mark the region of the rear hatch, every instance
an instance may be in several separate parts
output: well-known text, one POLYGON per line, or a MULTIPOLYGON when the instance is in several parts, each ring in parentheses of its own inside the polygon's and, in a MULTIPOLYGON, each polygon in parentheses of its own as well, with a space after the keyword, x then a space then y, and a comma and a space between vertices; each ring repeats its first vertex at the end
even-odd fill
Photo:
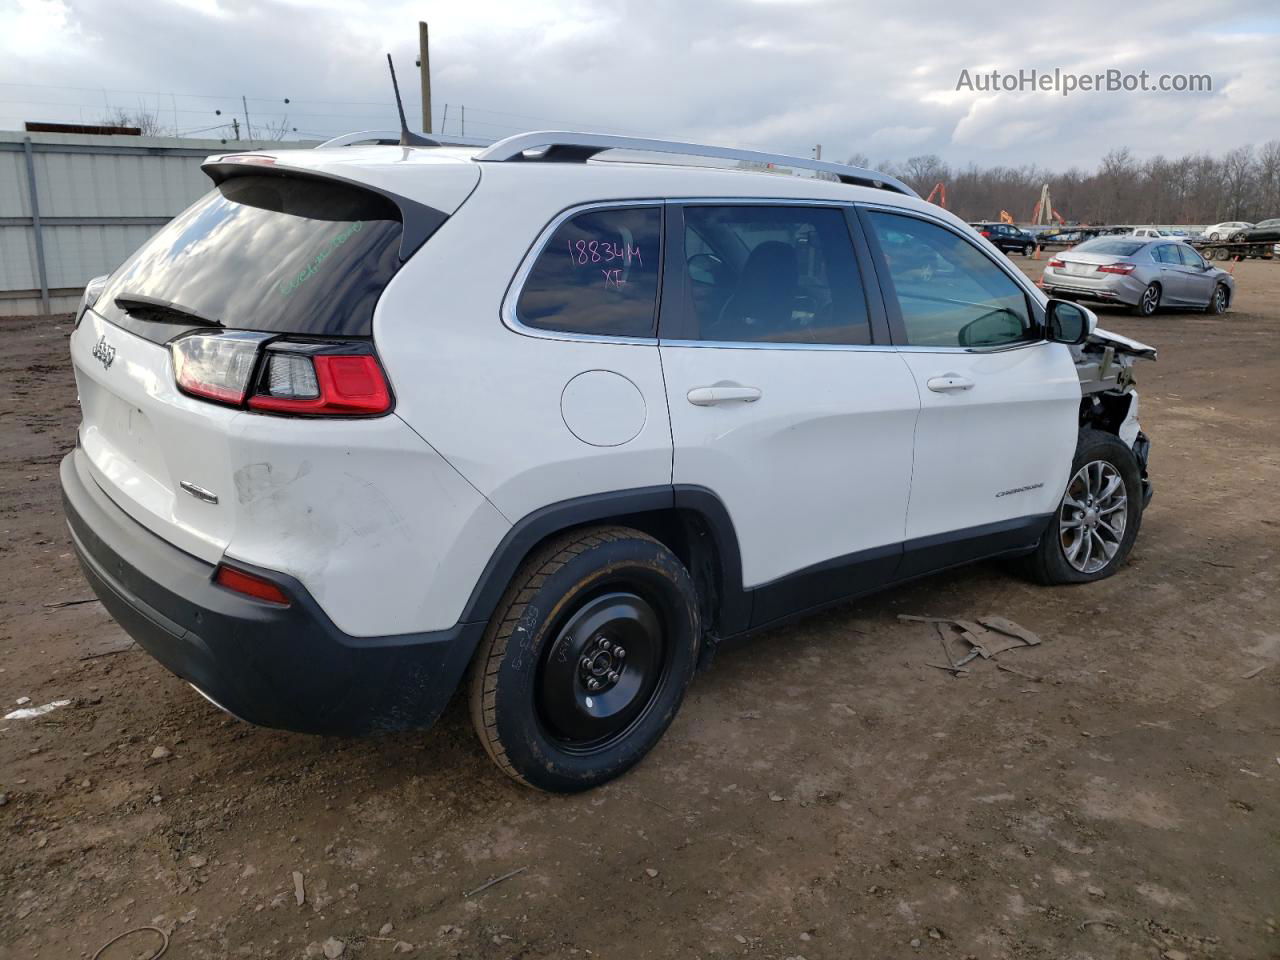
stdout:
MULTIPOLYGON (((237 481, 244 473, 236 449, 237 421, 265 415, 332 415, 330 408, 319 409, 289 380, 297 355, 356 354, 377 366, 372 340, 373 314, 379 297, 402 263, 465 198, 470 190, 450 189, 441 209, 379 189, 371 189, 310 171, 288 171, 256 157, 249 163, 234 160, 206 166, 217 182, 216 188, 165 226, 112 275, 78 323, 70 344, 82 411, 80 442, 95 480, 116 503, 147 528, 190 554, 215 563, 235 531, 237 481), (264 411, 248 412, 255 390, 267 396, 264 411), (267 359, 284 354, 283 366, 267 359)), ((321 360, 306 359, 302 389, 315 388, 321 360)), ((390 392, 383 392, 384 404, 354 412, 377 413, 390 410, 390 392)))

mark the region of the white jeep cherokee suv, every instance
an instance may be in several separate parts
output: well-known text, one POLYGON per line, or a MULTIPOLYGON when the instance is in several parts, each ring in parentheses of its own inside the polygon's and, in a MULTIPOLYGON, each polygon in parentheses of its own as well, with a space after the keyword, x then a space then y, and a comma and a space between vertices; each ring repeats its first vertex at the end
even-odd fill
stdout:
POLYGON ((86 293, 70 343, 84 422, 60 472, 67 518, 86 576, 108 610, 159 661, 225 710, 254 723, 302 731, 358 733, 431 725, 466 676, 473 720, 485 749, 508 775, 546 790, 578 791, 620 774, 652 748, 673 718, 698 663, 719 641, 940 569, 993 556, 1020 556, 1043 583, 1084 583, 1112 574, 1131 550, 1150 490, 1129 367, 1151 348, 1097 331, 1083 307, 1051 300, 963 222, 884 174, 832 164, 656 141, 542 132, 477 149, 372 145, 216 156, 203 164, 215 187, 86 293), (746 169, 763 161, 824 174, 785 177, 746 169))

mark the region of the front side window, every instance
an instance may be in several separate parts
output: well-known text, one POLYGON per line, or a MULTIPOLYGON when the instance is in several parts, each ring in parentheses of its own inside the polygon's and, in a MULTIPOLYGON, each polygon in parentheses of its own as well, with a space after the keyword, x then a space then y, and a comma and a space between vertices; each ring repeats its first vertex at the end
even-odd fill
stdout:
POLYGON ((662 211, 658 206, 590 210, 573 216, 560 225, 540 253, 521 290, 516 309, 519 321, 528 327, 572 333, 607 336, 654 337, 661 256, 662 211))
POLYGON ((691 206, 684 208, 686 279, 692 310, 687 337, 707 341, 848 345, 871 343, 866 301, 845 215, 839 208, 795 207, 772 205, 691 206))
POLYGON ((949 230, 917 218, 873 211, 867 215, 880 246, 902 319, 907 345, 949 347, 994 347, 1028 339, 1034 330, 1025 293, 1017 283, 969 242, 949 230))
POLYGON ((1192 248, 1183 244, 1178 244, 1177 251, 1183 264, 1187 266, 1199 269, 1204 269, 1206 264, 1202 257, 1192 248))

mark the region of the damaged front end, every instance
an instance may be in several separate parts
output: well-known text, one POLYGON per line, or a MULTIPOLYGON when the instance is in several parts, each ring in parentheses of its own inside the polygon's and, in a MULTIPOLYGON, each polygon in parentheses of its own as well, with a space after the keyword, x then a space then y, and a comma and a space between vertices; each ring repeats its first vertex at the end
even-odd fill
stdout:
POLYGON ((1080 424, 1113 433, 1132 448, 1139 465, 1143 489, 1143 507, 1149 503, 1153 492, 1148 473, 1150 441, 1142 431, 1138 420, 1139 396, 1134 387, 1133 364, 1138 359, 1157 360, 1157 352, 1155 348, 1132 339, 1096 328, 1084 342, 1072 348, 1082 393, 1080 412, 1080 424))

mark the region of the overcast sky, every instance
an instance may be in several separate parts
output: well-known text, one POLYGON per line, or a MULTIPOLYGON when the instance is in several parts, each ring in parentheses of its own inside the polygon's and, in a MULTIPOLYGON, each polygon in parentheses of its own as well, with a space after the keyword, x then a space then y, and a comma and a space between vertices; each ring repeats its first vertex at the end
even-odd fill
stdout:
POLYGON ((464 103, 468 135, 486 137, 559 126, 703 141, 805 155, 821 142, 824 159, 844 160, 857 151, 875 162, 935 152, 951 163, 1093 167, 1106 150, 1124 145, 1140 156, 1226 149, 1280 137, 1280 5, 1276 1, 1127 3, 1060 0, 1054 3, 822 2, 803 0, 593 0, 421 0, 411 3, 344 0, 0 0, 0 129, 19 129, 25 119, 100 121, 108 106, 147 107, 181 131, 197 131, 243 112, 238 98, 245 94, 253 122, 287 119, 303 135, 325 135, 396 124, 383 53, 395 55, 410 117, 421 118, 415 63, 418 19, 430 22, 435 125, 448 102, 448 132, 457 133, 464 103), (955 90, 962 72, 1030 70, 1212 75, 1212 93, 986 93, 955 90))

